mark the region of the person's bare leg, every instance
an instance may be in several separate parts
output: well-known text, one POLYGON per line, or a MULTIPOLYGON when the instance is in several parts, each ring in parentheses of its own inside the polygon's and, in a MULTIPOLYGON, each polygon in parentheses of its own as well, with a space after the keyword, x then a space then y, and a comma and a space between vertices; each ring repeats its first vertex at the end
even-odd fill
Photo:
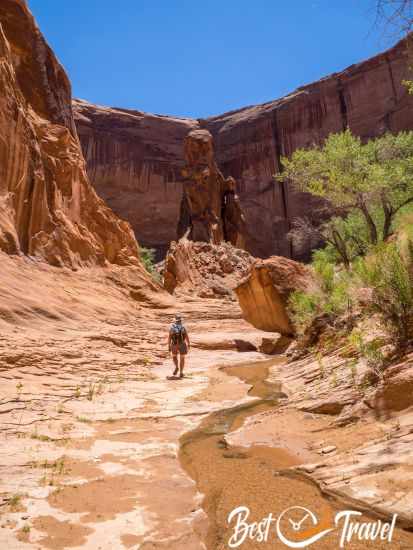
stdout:
POLYGON ((183 376, 183 372, 185 364, 185 356, 184 354, 180 354, 180 375, 181 379, 183 376))
POLYGON ((176 376, 178 373, 178 359, 177 355, 173 355, 173 360, 175 367, 173 374, 173 376, 176 376))

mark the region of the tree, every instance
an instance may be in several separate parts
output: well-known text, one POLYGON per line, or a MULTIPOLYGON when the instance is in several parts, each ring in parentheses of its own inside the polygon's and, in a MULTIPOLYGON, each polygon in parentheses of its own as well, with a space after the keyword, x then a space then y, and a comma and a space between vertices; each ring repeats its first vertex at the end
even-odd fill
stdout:
POLYGON ((397 135, 387 134, 363 144, 360 138, 353 136, 349 129, 344 132, 330 135, 322 147, 296 150, 290 159, 282 158, 283 173, 275 178, 281 180, 287 179, 301 190, 326 199, 330 203, 333 217, 318 228, 321 236, 336 249, 344 264, 348 266, 350 261, 349 246, 360 255, 366 249, 365 244, 375 245, 391 236, 395 216, 402 208, 413 201, 413 132, 403 132, 397 135))
POLYGON ((157 281, 160 282, 160 276, 155 266, 155 249, 147 248, 140 246, 140 258, 146 271, 157 281))
POLYGON ((372 148, 375 159, 371 173, 372 186, 375 190, 376 195, 373 199, 377 198, 384 216, 382 237, 385 241, 391 234, 394 217, 402 208, 413 201, 413 132, 402 132, 396 135, 389 134, 368 143, 367 146, 372 148))
POLYGON ((410 33, 413 27, 413 0, 377 0, 376 5, 376 20, 378 24, 384 23, 384 26, 392 32, 396 32, 400 36, 405 36, 410 33))
POLYGON ((289 233, 289 237, 293 242, 294 245, 299 247, 305 244, 313 248, 323 243, 327 252, 330 254, 332 263, 342 262, 346 269, 349 269, 352 261, 359 256, 363 256, 369 248, 369 235, 362 216, 357 212, 353 212, 344 217, 334 216, 327 220, 319 223, 308 217, 299 218, 295 218, 292 223, 292 228, 289 233))
MULTIPOLYGON (((412 72, 413 60, 413 37, 412 33, 413 27, 413 0, 376 0, 376 24, 383 27, 386 33, 390 34, 391 38, 404 38, 406 42, 406 49, 409 60, 409 71, 412 72)), ((413 94, 413 82, 412 78, 401 81, 406 87, 409 94, 413 94)))

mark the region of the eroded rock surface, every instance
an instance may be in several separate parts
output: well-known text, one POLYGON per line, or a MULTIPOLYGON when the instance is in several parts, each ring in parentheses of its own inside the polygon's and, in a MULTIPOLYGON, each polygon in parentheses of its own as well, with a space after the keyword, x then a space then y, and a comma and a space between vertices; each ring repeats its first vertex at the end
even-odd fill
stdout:
POLYGON ((113 263, 125 265, 138 264, 138 248, 129 224, 118 219, 96 194, 88 180, 72 114, 70 83, 63 69, 44 40, 23 0, 3 0, 0 5, 0 232, 0 249, 10 254, 22 253, 41 258, 54 265, 76 266, 80 265, 113 263))
POLYGON ((139 241, 166 250, 171 240, 176 240, 183 184, 180 172, 184 164, 183 140, 188 131, 203 127, 214 137, 217 164, 225 177, 231 176, 235 179, 248 231, 246 247, 253 256, 266 257, 276 254, 299 259, 308 259, 310 243, 294 244, 286 238, 292 219, 303 214, 317 216, 318 201, 310 196, 293 190, 288 184, 274 184, 273 175, 280 170, 280 157, 290 155, 295 149, 319 143, 330 134, 347 128, 364 139, 387 132, 399 132, 413 127, 413 99, 401 82, 407 77, 408 63, 404 43, 401 42, 386 52, 301 88, 281 99, 201 120, 157 116, 140 112, 98 107, 82 102, 75 102, 76 122, 91 179, 98 191, 118 213, 131 222, 139 241))
POLYGON ((244 447, 259 445, 287 448, 291 453, 300 445, 319 456, 316 460, 301 453, 301 464, 284 473, 288 476, 295 472, 316 481, 324 494, 336 499, 350 509, 376 513, 382 517, 391 518, 392 514, 398 514, 397 525, 411 529, 413 524, 411 471, 413 467, 411 448, 413 439, 413 421, 411 391, 411 383, 413 368, 413 353, 408 354, 395 365, 386 370, 382 381, 366 382, 366 374, 369 368, 363 358, 355 357, 350 345, 328 352, 274 365, 269 379, 278 381, 288 397, 278 408, 253 416, 240 428, 225 438, 229 444, 244 447))
POLYGON ((172 242, 165 261, 164 274, 164 287, 171 293, 176 291, 195 293, 202 297, 224 296, 232 297, 232 290, 247 273, 254 259, 246 251, 235 248, 228 243, 215 244, 200 242, 194 242, 182 237, 178 242, 172 242))
POLYGON ((62 548, 75 545, 86 550, 121 548, 136 546, 203 549, 207 521, 197 487, 181 467, 178 456, 179 438, 212 411, 220 409, 224 398, 229 407, 249 400, 245 385, 233 377, 224 377, 217 366, 262 358, 254 351, 261 338, 240 317, 238 305, 220 300, 183 300, 178 304, 154 284, 152 299, 142 300, 141 291, 148 292, 146 280, 140 287, 134 272, 140 272, 138 267, 86 268, 76 271, 58 268, 27 257, 10 256, 0 251, 1 270, 0 347, 0 440, 0 466, 3 472, 0 482, 0 547, 13 549, 28 548, 62 548), (170 381, 165 377, 172 372, 173 365, 167 349, 167 332, 176 309, 182 312, 194 345, 187 362, 186 379, 170 381), (210 378, 224 382, 211 398, 201 396, 209 386, 210 378))
POLYGON ((310 271, 302 264, 286 258, 274 256, 266 260, 255 260, 248 275, 235 289, 245 319, 257 328, 272 332, 279 332, 287 336, 293 334, 293 329, 286 308, 289 295, 295 290, 304 290, 310 281, 310 271))

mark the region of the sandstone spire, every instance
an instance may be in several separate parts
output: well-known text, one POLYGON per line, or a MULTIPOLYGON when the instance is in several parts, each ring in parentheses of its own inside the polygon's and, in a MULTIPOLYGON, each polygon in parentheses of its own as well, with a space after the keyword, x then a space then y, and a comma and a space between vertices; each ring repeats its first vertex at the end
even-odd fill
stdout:
POLYGON ((191 130, 185 138, 184 147, 184 152, 186 164, 182 172, 184 178, 179 233, 187 235, 190 240, 219 244, 225 241, 229 242, 238 248, 245 248, 245 221, 238 196, 236 194, 236 182, 232 177, 225 178, 219 169, 215 160, 213 146, 213 138, 209 131, 204 129, 191 130))

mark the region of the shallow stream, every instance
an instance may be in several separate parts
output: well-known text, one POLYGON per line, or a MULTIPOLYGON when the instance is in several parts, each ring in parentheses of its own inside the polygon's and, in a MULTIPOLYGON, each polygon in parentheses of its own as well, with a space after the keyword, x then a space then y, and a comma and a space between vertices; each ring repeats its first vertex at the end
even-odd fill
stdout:
MULTIPOLYGON (((249 522, 260 521, 271 513, 275 518, 291 507, 306 507, 316 513, 318 525, 309 525, 299 533, 292 532, 288 522, 283 526, 295 542, 310 537, 319 531, 333 526, 335 513, 343 507, 323 497, 318 487, 310 481, 288 473, 287 469, 299 463, 298 458, 279 448, 261 446, 239 447, 229 446, 224 436, 240 428, 249 417, 277 407, 281 389, 280 384, 267 381, 269 370, 276 360, 220 368, 229 376, 236 376, 250 386, 248 396, 257 398, 243 404, 214 412, 208 415, 196 429, 183 435, 180 440, 180 461, 183 468, 196 483, 199 491, 204 496, 203 507, 208 517, 209 527, 204 541, 208 550, 223 550, 229 548, 228 541, 234 533, 234 522, 228 525, 228 513, 240 506, 247 506, 250 511, 249 522)), ((266 541, 259 542, 255 537, 247 538, 239 547, 243 550, 261 550, 286 548, 272 528, 266 541)), ((405 548, 383 542, 353 541, 345 546, 352 550, 358 549, 405 548)), ((335 530, 316 542, 314 546, 319 550, 338 548, 339 534, 335 530)), ((302 509, 295 509, 292 513, 297 521, 303 514, 302 509)))

